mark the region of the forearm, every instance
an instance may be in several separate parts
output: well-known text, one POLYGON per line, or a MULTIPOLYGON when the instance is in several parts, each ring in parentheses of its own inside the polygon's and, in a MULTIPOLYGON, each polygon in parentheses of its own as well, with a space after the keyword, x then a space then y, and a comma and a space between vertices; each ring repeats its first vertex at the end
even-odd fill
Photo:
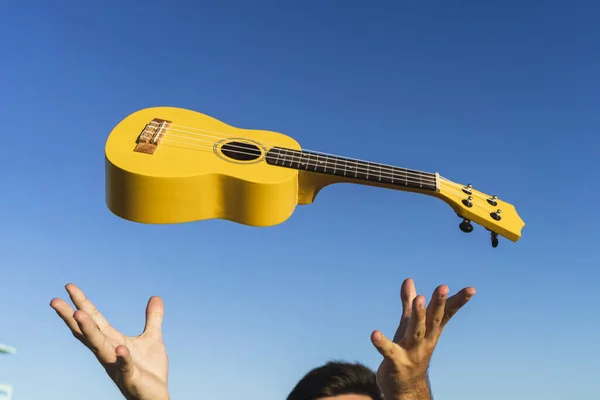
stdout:
POLYGON ((384 393, 385 400, 433 400, 430 387, 429 381, 427 377, 410 382, 398 383, 392 393, 386 394, 384 393))

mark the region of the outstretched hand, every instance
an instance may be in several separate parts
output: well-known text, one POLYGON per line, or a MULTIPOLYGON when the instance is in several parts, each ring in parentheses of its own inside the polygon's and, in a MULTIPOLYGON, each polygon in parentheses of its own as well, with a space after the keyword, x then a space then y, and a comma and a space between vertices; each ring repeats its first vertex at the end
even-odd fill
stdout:
POLYGON ((162 341, 162 323, 164 308, 162 300, 158 297, 150 298, 146 310, 146 320, 144 332, 140 336, 130 337, 125 336, 112 327, 80 289, 75 284, 67 284, 66 289, 73 303, 77 309, 76 311, 64 300, 56 298, 51 301, 50 305, 60 316, 76 338, 93 352, 108 374, 128 400, 168 400, 168 360, 165 346, 162 341))
POLYGON ((464 288, 456 294, 448 298, 449 288, 445 285, 438 286, 434 291, 429 305, 425 307, 425 298, 421 295, 417 296, 413 279, 407 279, 402 283, 401 296, 403 312, 399 326, 392 342, 379 331, 374 331, 371 336, 373 344, 384 358, 377 372, 377 380, 386 400, 430 400, 430 393, 427 372, 432 354, 444 328, 452 317, 477 292, 471 287, 464 288))

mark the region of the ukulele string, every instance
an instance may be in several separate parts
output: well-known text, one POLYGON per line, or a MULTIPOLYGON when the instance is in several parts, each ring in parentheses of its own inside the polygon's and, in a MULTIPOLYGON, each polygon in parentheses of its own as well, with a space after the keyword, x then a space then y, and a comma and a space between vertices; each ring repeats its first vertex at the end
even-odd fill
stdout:
MULTIPOLYGON (((349 171, 347 166, 338 168, 349 173, 359 173, 367 175, 376 175, 382 178, 387 178, 408 181, 412 183, 421 184, 421 183, 433 185, 436 183, 435 176, 419 176, 413 173, 414 177, 408 177, 409 173, 401 172, 407 175, 406 179, 401 178, 400 171, 394 172, 383 171, 383 167, 378 173, 379 168, 375 166, 371 168, 367 167, 362 167, 355 163, 355 166, 351 166, 349 171)), ((308 159, 308 160, 302 158, 302 152, 297 155, 286 153, 283 158, 288 159, 292 158, 292 162, 297 162, 302 165, 306 164, 309 167, 320 167, 334 169, 339 167, 332 161, 326 160, 321 162, 308 159)), ((172 134, 164 136, 163 141, 182 143, 192 145, 203 148, 212 149, 214 142, 209 140, 193 139, 197 142, 212 143, 213 145, 205 144, 199 144, 188 142, 169 139, 171 137, 185 138, 191 140, 192 138, 187 138, 183 136, 172 134)), ((257 154, 248 152, 241 146, 230 145, 231 148, 244 149, 244 150, 231 150, 231 152, 238 154, 252 156, 257 154)), ((280 166, 285 166, 285 162, 280 166)), ((290 149, 291 150, 296 152, 296 150, 290 149)))
MULTIPOLYGON (((189 142, 170 139, 166 135, 164 135, 162 141, 169 143, 171 142, 184 144, 204 149, 213 149, 213 145, 198 144, 189 142)), ((452 194, 456 201, 458 197, 458 201, 465 196, 461 188, 451 186, 446 188, 448 192, 452 194)), ((483 204, 474 201, 473 205, 490 213, 489 205, 487 203, 483 204)), ((411 178, 399 179, 397 180, 419 184, 424 182, 411 178)), ((238 150, 232 150, 233 153, 245 155, 254 155, 256 154, 238 150)), ((392 179, 396 179, 396 176, 387 174, 381 176, 392 179)), ((322 165, 308 162, 309 167, 313 166, 317 167, 322 165)), ((450 182, 447 179, 439 177, 446 183, 450 182)), ((292 158, 300 160, 300 156, 292 156, 292 158)), ((435 180, 428 182, 430 184, 435 185, 435 180)), ((205 143, 213 143, 215 142, 206 140, 205 143)), ((334 168, 330 166, 324 166, 332 169, 334 168)), ((347 171, 351 174, 355 171, 347 171)), ((346 176, 352 179, 352 176, 346 176)), ((175 136, 171 134, 170 136, 175 136)))
MULTIPOLYGON (((462 185, 454 182, 444 177, 440 176, 440 180, 444 181, 446 184, 460 190, 460 192, 464 193, 462 190, 467 188, 465 185, 462 185)), ((471 192, 471 196, 486 200, 486 201, 492 197, 476 191, 475 192, 473 188, 468 188, 471 192)), ((501 200, 498 198, 494 199, 499 203, 501 200)))
MULTIPOLYGON (((381 172, 385 171, 392 174, 401 172, 418 177, 422 180, 426 180, 430 183, 435 182, 435 177, 430 173, 413 170, 397 167, 385 166, 387 165, 372 162, 350 159, 344 158, 346 163, 352 162, 356 169, 367 173, 372 169, 368 166, 373 164, 373 168, 377 169, 381 172), (365 167, 360 165, 360 163, 369 164, 365 167), (427 174, 424 176, 421 174, 427 174)), ((172 137, 176 137, 194 141, 214 144, 214 140, 208 140, 194 137, 190 137, 169 133, 171 131, 181 132, 178 130, 166 129, 164 135, 172 137)), ((233 144, 229 144, 230 148, 244 149, 244 147, 233 144)), ((309 151, 307 150, 299 150, 282 148, 283 151, 290 150, 296 152, 309 151)), ((213 137, 215 136, 195 134, 196 136, 213 137)), ((240 152, 240 154, 250 155, 254 155, 254 153, 248 153, 240 152)), ((322 155, 327 160, 330 155, 322 155)), ((338 158, 338 156, 331 155, 332 158, 338 158)), ((302 152, 298 157, 301 161, 302 152)), ((219 139, 224 139, 221 137, 214 137, 219 139)), ((314 154, 320 157, 322 154, 314 154)), ((286 157, 290 156, 286 153, 286 157)))
MULTIPOLYGON (((193 135, 213 138, 218 139, 224 139, 229 138, 224 136, 215 136, 218 135, 228 135, 225 132, 210 130, 171 123, 171 127, 173 126, 183 128, 181 129, 168 128, 164 131, 171 131, 193 135), (200 132, 212 133, 213 135, 209 135, 200 132), (199 132, 190 131, 192 130, 195 130, 199 132)), ((392 172, 398 168, 405 169, 407 174, 413 174, 418 173, 431 174, 426 172, 417 170, 411 170, 399 167, 357 159, 350 159, 333 154, 309 149, 301 149, 304 151, 327 157, 337 157, 344 158, 348 161, 354 162, 357 167, 359 167, 358 163, 376 164, 381 170, 391 171, 392 172)), ((458 188, 462 191, 465 186, 454 182, 445 178, 440 177, 447 183, 458 188)), ((487 200, 491 196, 488 196, 478 192, 472 191, 472 196, 487 200)), ((264 145, 268 145, 271 147, 286 147, 272 142, 260 142, 264 145)), ((240 139, 253 140, 248 138, 242 138, 240 139)), ((230 145, 230 147, 238 147, 235 145, 230 145)), ((155 122, 151 122, 151 124, 156 124, 155 122)))
MULTIPOLYGON (((209 130, 171 123, 170 127, 164 130, 167 131, 173 131, 187 134, 207 137, 211 137, 217 139, 227 139, 232 137, 229 133, 213 130, 209 130), (211 133, 215 135, 208 135, 205 133, 211 133), (172 127, 178 127, 182 129, 176 129, 172 127), (216 136, 218 135, 229 135, 227 136, 216 136)), ((338 155, 310 149, 301 149, 304 151, 324 156, 347 158, 338 155)), ((375 164, 380 165, 389 169, 400 168, 395 166, 385 164, 377 163, 370 161, 358 159, 352 159, 352 161, 375 164)), ((269 147, 286 147, 278 143, 270 142, 262 142, 260 143, 269 147)), ((427 174, 425 171, 412 170, 416 172, 427 174)), ((254 139, 241 137, 239 138, 252 141, 254 139)), ((155 121, 150 124, 157 124, 155 121)))

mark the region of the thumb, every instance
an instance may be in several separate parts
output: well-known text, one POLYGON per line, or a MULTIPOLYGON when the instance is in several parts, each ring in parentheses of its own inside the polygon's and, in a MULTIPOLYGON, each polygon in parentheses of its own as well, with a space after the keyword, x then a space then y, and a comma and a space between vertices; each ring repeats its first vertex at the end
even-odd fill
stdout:
POLYGON ((371 340, 373 344, 378 351, 383 357, 388 358, 392 358, 397 345, 390 340, 380 331, 376 329, 371 335, 371 340))
POLYGON ((119 371, 120 376, 121 374, 121 379, 124 383, 128 382, 132 379, 134 372, 134 366, 130 351, 126 346, 120 345, 116 347, 115 351, 117 359, 117 364, 119 371))

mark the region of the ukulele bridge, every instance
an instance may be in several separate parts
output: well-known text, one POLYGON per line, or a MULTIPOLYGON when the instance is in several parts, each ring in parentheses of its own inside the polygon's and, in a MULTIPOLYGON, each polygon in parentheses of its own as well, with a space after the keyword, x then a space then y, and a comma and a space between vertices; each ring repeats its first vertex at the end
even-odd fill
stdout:
POLYGON ((154 154, 161 140, 164 136, 166 131, 171 125, 171 121, 155 118, 146 125, 141 133, 138 137, 134 151, 147 154, 154 154))

